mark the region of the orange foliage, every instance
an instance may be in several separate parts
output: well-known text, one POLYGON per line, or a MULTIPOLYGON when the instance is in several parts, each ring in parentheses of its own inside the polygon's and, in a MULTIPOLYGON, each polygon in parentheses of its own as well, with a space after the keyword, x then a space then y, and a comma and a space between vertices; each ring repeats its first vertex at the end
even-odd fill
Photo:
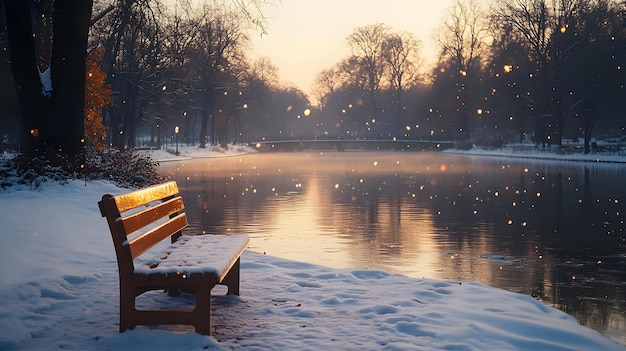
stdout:
POLYGON ((106 76, 99 67, 99 63, 102 61, 104 54, 104 49, 100 47, 89 54, 86 67, 85 102, 85 119, 84 124, 85 130, 86 142, 95 148, 103 148, 104 145, 102 141, 106 139, 106 128, 103 123, 102 110, 105 106, 112 104, 112 91, 110 86, 105 83, 106 76))

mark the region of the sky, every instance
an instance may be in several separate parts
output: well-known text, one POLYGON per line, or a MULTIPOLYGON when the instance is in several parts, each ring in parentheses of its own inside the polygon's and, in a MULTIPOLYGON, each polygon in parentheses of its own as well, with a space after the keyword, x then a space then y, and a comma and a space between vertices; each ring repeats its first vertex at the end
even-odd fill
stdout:
POLYGON ((264 9, 268 27, 267 34, 254 33, 250 35, 253 51, 253 57, 268 57, 278 67, 281 81, 294 84, 306 93, 310 93, 313 84, 318 73, 324 69, 328 69, 350 55, 346 39, 356 28, 372 24, 381 23, 388 25, 393 31, 406 31, 414 34, 416 38, 422 41, 425 64, 432 65, 435 61, 438 49, 433 35, 444 21, 447 11, 453 4, 454 0, 320 0, 313 1, 299 0, 280 0, 283 3, 264 9))
MULTIPOLYGON (((626 351, 625 347, 580 324, 572 317, 529 296, 508 292, 476 282, 417 279, 378 270, 339 269, 290 260, 247 249, 241 257, 241 296, 224 296, 224 290, 217 286, 212 295, 212 336, 197 335, 190 327, 164 326, 138 327, 122 334, 118 334, 118 280, 115 254, 106 222, 100 215, 97 202, 104 193, 118 194, 128 192, 109 182, 72 180, 64 184, 49 181, 36 188, 16 185, 0 189, 0 238, 3 242, 0 251, 0 350, 234 350, 484 350, 589 350, 626 351)), ((169 297, 161 292, 154 292, 141 301, 144 307, 189 306, 194 300, 192 296, 169 297)), ((196 157, 240 156, 183 147, 180 159, 196 157)), ((152 157, 163 162, 174 157, 159 150, 152 157)))

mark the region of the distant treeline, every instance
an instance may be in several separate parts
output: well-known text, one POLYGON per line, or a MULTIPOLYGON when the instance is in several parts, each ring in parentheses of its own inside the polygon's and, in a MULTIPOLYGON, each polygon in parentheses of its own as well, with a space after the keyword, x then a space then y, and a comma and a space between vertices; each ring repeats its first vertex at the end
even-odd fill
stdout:
MULTIPOLYGON (((540 144, 561 144, 564 138, 582 140, 588 153, 593 137, 625 138, 626 128, 626 1, 593 0, 494 0, 487 5, 475 0, 457 0, 438 30, 439 57, 435 67, 424 67, 420 41, 413 33, 397 32, 387 24, 378 23, 356 28, 346 37, 351 55, 319 73, 313 96, 307 96, 302 90, 279 82, 278 69, 267 59, 249 61, 247 34, 257 29, 258 20, 242 9, 212 1, 171 4, 156 0, 121 0, 113 8, 101 1, 94 1, 94 20, 89 32, 88 51, 103 49, 102 70, 111 89, 112 104, 104 107, 105 145, 123 148, 176 142, 198 145, 269 140, 310 139, 427 139, 456 141, 457 146, 486 145, 496 147, 510 142, 531 141, 540 144)), ((18 146, 19 110, 9 60, 4 8, 0 7, 0 128, 4 145, 18 146)), ((32 11, 41 11, 34 25, 40 71, 47 69, 46 34, 53 19, 41 5, 32 11)))

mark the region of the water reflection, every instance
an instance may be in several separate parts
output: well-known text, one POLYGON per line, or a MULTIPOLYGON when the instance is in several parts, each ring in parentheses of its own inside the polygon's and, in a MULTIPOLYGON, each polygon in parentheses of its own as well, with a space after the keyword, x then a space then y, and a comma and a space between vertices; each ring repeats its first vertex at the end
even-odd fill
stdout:
POLYGON ((236 157, 194 160, 161 165, 162 170, 178 182, 184 195, 192 227, 207 233, 244 232, 252 236, 250 249, 276 256, 341 268, 383 269, 416 277, 478 281, 501 288, 534 296, 575 316, 580 321, 626 344, 626 238, 623 215, 626 187, 617 186, 626 174, 622 165, 588 165, 573 163, 468 157, 436 153, 330 153, 259 154, 236 157))

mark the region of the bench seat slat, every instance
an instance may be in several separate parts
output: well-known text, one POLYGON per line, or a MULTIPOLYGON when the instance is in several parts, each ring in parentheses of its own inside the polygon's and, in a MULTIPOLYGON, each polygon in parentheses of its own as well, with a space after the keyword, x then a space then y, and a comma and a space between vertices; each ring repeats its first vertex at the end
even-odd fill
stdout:
POLYGON ((123 225, 126 233, 132 233, 160 219, 181 211, 185 208, 181 196, 176 197, 155 205, 144 210, 127 216, 122 219, 123 225))
POLYGON ((141 236, 129 242, 130 248, 133 260, 148 250, 157 243, 166 238, 167 238, 183 229, 187 226, 187 218, 185 213, 181 213, 174 217, 167 222, 160 225, 148 231, 141 236))

